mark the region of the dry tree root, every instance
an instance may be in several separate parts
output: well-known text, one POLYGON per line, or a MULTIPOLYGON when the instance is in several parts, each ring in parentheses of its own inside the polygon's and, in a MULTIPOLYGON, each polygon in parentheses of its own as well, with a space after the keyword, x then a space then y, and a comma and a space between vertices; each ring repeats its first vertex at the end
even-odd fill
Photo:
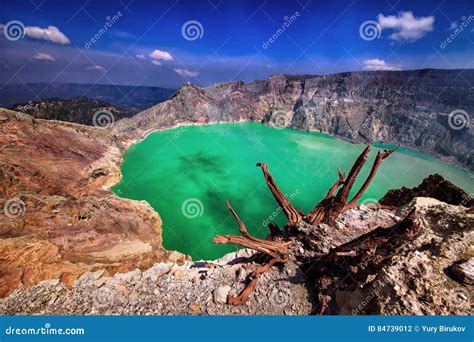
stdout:
POLYGON ((348 198, 353 185, 359 173, 366 161, 371 148, 369 144, 355 162, 347 177, 339 171, 339 178, 331 188, 326 196, 321 202, 317 204, 313 210, 304 217, 305 221, 313 225, 322 222, 333 224, 339 215, 343 212, 357 206, 357 202, 362 196, 369 186, 383 161, 389 157, 396 150, 386 150, 378 152, 369 175, 354 197, 348 202, 348 198), (334 193, 341 184, 343 186, 334 197, 334 193))
POLYGON ((379 227, 345 244, 336 247, 316 261, 310 261, 307 265, 303 266, 305 272, 315 278, 316 289, 319 294, 320 306, 319 314, 323 314, 329 305, 330 297, 328 291, 330 287, 336 287, 344 282, 348 282, 355 281, 355 285, 362 282, 368 275, 376 273, 382 266, 384 261, 396 254, 401 246, 418 236, 421 230, 420 224, 416 217, 416 212, 414 208, 405 218, 393 226, 384 228, 379 227))
POLYGON ((341 213, 357 206, 357 202, 368 188, 376 174, 381 163, 391 155, 397 149, 389 150, 379 151, 375 159, 370 172, 367 178, 357 193, 348 201, 349 194, 358 175, 368 157, 371 147, 369 144, 359 156, 350 171, 346 179, 346 174, 338 170, 339 177, 336 181, 330 188, 324 199, 318 203, 312 211, 305 215, 295 209, 295 208, 278 187, 266 164, 262 163, 256 165, 261 167, 264 174, 265 180, 269 188, 288 220, 287 227, 295 227, 302 220, 312 225, 323 222, 333 224, 337 218, 341 213), (334 195, 339 188, 341 189, 334 195))
MULTIPOLYGON (((222 244, 234 244, 253 249, 266 255, 271 258, 268 263, 257 268, 250 276, 250 282, 241 293, 237 296, 228 295, 227 303, 234 305, 239 305, 245 303, 255 288, 260 275, 267 271, 276 263, 286 263, 288 260, 288 248, 291 244, 291 242, 283 242, 272 240, 266 240, 255 238, 249 234, 244 224, 233 209, 228 201, 226 201, 227 206, 237 222, 242 236, 232 235, 224 235, 216 236, 212 241, 213 243, 222 244)), ((271 232, 275 232, 274 229, 278 227, 272 226, 271 232)))
POLYGON ((255 289, 259 276, 270 269, 274 264, 279 261, 276 259, 272 259, 266 264, 261 266, 254 271, 250 276, 250 281, 241 293, 237 296, 228 295, 227 302, 232 305, 240 305, 245 303, 249 298, 255 289))
POLYGON ((301 220, 303 216, 302 214, 298 212, 282 192, 277 185, 273 177, 269 172, 267 164, 263 163, 259 163, 256 165, 261 167, 264 175, 265 180, 269 188, 276 200, 279 205, 288 219, 288 226, 294 226, 298 224, 301 220))
POLYGON ((236 220, 238 224, 242 236, 234 235, 220 235, 215 237, 212 241, 213 243, 224 244, 234 244, 253 249, 269 256, 273 259, 276 259, 281 262, 287 259, 288 253, 288 247, 292 242, 284 242, 260 239, 254 237, 249 234, 244 224, 230 205, 229 201, 226 201, 227 206, 236 220))
MULTIPOLYGON (((218 235, 211 242, 222 244, 234 244, 255 250, 266 256, 269 261, 265 264, 258 267, 248 278, 249 282, 241 293, 237 296, 228 295, 228 304, 239 305, 246 302, 256 287, 259 276, 270 269, 275 264, 288 262, 290 254, 297 258, 291 249, 299 235, 293 234, 301 223, 313 226, 321 222, 332 224, 342 212, 357 206, 357 202, 370 185, 381 163, 391 155, 395 150, 386 150, 378 152, 368 177, 353 198, 348 201, 349 194, 356 179, 367 159, 371 148, 369 144, 357 159, 347 176, 339 170, 336 182, 331 186, 323 200, 319 202, 311 212, 305 215, 294 207, 277 185, 266 164, 257 163, 262 169, 265 180, 269 188, 288 220, 284 234, 275 224, 269 224, 270 234, 269 239, 259 239, 249 234, 244 224, 227 201, 227 206, 237 222, 241 235, 218 235)), ((320 314, 324 313, 330 301, 327 292, 332 283, 332 279, 339 277, 336 270, 344 270, 348 272, 369 267, 376 261, 380 262, 392 254, 395 248, 415 236, 419 231, 419 225, 416 221, 414 210, 406 218, 391 228, 378 228, 332 250, 328 253, 320 255, 317 260, 298 260, 306 271, 312 271, 316 273, 315 279, 316 289, 320 295, 320 314), (350 270, 345 266, 351 265, 350 270)))

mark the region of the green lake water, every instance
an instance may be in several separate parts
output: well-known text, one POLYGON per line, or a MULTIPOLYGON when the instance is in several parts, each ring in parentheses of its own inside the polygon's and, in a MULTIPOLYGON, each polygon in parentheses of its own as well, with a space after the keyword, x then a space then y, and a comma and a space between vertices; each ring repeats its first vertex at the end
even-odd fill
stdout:
MULTIPOLYGON (((249 232, 259 237, 265 237, 268 232, 267 222, 275 222, 281 226, 285 220, 263 179, 261 168, 255 166, 257 162, 266 162, 280 188, 292 201, 296 208, 308 213, 323 196, 337 178, 337 167, 348 172, 364 146, 346 142, 321 134, 273 128, 257 123, 240 123, 182 127, 153 133, 141 142, 133 146, 125 153, 122 168, 123 179, 113 189, 116 194, 125 198, 147 201, 160 215, 163 221, 163 242, 165 248, 190 255, 195 259, 215 259, 238 247, 212 244, 211 239, 218 234, 239 234, 237 226, 225 205, 227 198, 247 227, 249 232)), ((428 175, 438 173, 470 193, 474 192, 473 184, 470 172, 408 149, 401 148, 384 162, 361 202, 372 203, 383 196, 389 189, 416 186, 428 175)), ((366 177, 378 149, 388 147, 376 143, 353 189, 355 193, 366 177)))

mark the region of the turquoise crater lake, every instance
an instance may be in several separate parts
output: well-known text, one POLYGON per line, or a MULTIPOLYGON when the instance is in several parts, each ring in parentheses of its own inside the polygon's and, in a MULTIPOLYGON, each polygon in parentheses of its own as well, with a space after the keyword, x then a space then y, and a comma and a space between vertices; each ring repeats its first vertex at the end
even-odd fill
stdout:
MULTIPOLYGON (((245 223, 249 231, 256 236, 265 237, 268 232, 267 222, 275 222, 281 226, 286 222, 264 181, 261 169, 255 165, 258 161, 266 163, 282 191, 291 199, 296 208, 308 213, 325 194, 337 177, 337 168, 348 171, 364 146, 346 142, 321 134, 285 129, 278 129, 255 123, 236 123, 181 127, 153 133, 141 142, 133 146, 125 153, 122 168, 122 181, 113 188, 116 194, 125 198, 147 201, 160 215, 163 221, 163 242, 165 248, 190 255, 195 259, 215 259, 230 251, 235 251, 237 247, 211 244, 211 239, 218 234, 239 234, 237 226, 225 205, 226 198, 245 223)), ((374 180, 361 201, 369 203, 381 198, 389 189, 416 186, 428 175, 437 172, 471 194, 474 190, 469 172, 456 166, 444 163, 425 155, 408 149, 401 148, 384 162, 374 180)), ((376 143, 354 187, 355 191, 363 183, 378 149, 386 147, 376 143)))

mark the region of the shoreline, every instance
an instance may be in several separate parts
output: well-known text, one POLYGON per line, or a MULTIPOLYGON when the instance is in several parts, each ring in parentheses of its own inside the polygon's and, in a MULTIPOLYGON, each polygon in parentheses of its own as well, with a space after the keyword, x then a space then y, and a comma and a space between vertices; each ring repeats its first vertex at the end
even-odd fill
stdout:
MULTIPOLYGON (((130 200, 128 197, 121 197, 122 195, 111 190, 120 183, 122 179, 122 167, 124 153, 134 145, 142 142, 152 134, 160 132, 176 130, 176 134, 180 133, 180 129, 186 129, 186 127, 213 125, 220 125, 244 123, 262 124, 272 129, 272 126, 262 122, 258 122, 247 120, 242 120, 237 122, 223 122, 201 123, 191 123, 185 122, 176 124, 171 127, 164 128, 147 132, 142 139, 131 139, 127 141, 127 147, 122 155, 120 167, 120 178, 115 184, 110 187, 111 192, 117 197, 130 200)), ((471 172, 467 169, 460 166, 454 163, 447 163, 444 161, 436 158, 424 152, 417 151, 409 147, 402 146, 408 151, 401 152, 410 156, 421 158, 431 162, 440 163, 444 163, 456 168, 461 171, 466 172, 466 176, 472 176, 471 172), (412 152, 416 155, 412 156, 410 153, 412 152), (422 156, 417 156, 416 154, 422 154, 422 156)), ((320 135, 332 139, 338 139, 342 142, 349 143, 355 145, 366 145, 363 143, 357 143, 336 137, 324 132, 305 131, 287 127, 295 132, 303 133, 307 133, 311 135, 320 135)), ((378 149, 385 147, 376 145, 384 143, 374 142, 371 145, 378 149)), ((158 215, 162 217, 161 213, 147 202, 158 215)), ((174 249, 168 249, 163 246, 166 251, 171 251, 174 249)), ((435 172, 431 172, 425 175, 427 176, 435 172)), ((212 259, 204 259, 207 260, 214 260, 212 259)))

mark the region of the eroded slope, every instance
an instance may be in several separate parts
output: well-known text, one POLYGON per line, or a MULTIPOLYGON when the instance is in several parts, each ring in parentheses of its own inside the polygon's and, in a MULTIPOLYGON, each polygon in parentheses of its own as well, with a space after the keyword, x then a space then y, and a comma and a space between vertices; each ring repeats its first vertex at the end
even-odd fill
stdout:
POLYGON ((119 179, 119 166, 123 146, 106 130, 72 124, 34 119, 28 115, 1 109, 0 114, 0 196, 2 203, 0 226, 0 296, 5 296, 16 288, 31 286, 45 279, 60 278, 69 284, 85 271, 103 269, 112 272, 148 267, 165 255, 161 242, 161 219, 147 203, 117 198, 107 188, 119 179))

